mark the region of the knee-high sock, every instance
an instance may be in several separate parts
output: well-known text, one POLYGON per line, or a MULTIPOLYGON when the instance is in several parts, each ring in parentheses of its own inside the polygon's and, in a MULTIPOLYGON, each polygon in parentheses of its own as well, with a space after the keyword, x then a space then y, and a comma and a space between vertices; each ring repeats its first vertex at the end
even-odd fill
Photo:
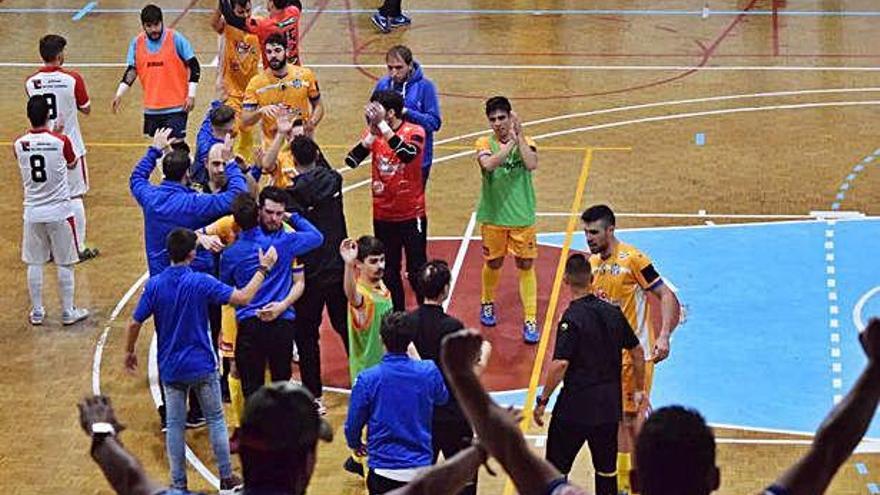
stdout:
POLYGON ((617 455, 617 468, 618 490, 621 491, 626 491, 628 494, 631 490, 629 475, 631 468, 631 454, 620 452, 617 455))
POLYGON ((71 203, 75 224, 75 233, 78 244, 78 248, 80 251, 86 248, 86 217, 83 199, 79 197, 77 198, 72 198, 71 203))
POLYGON ((537 284, 535 268, 533 266, 526 270, 518 270, 519 286, 520 296, 524 312, 524 320, 535 322, 537 321, 537 284))
POLYGON ((37 308, 43 308, 42 292, 43 286, 43 265, 28 265, 27 270, 27 278, 28 286, 32 307, 37 308))
POLYGON ((484 303, 494 302, 495 293, 500 277, 501 269, 492 269, 486 264, 484 264, 482 270, 482 287, 481 302, 484 303))
POLYGON ((244 406, 244 396, 242 391, 240 378, 233 377, 230 373, 228 380, 231 404, 229 418, 229 423, 232 428, 236 428, 240 427, 241 415, 242 417, 244 406))
POLYGON ((73 267, 70 265, 58 265, 57 268, 59 292, 61 301, 62 311, 72 309, 74 306, 74 290, 75 286, 74 271, 73 267))

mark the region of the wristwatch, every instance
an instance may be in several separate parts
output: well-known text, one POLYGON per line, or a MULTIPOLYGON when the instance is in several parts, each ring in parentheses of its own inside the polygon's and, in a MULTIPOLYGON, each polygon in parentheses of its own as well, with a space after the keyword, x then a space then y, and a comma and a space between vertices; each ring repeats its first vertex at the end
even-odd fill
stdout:
POLYGON ((116 431, 114 427, 111 423, 105 422, 96 422, 91 425, 91 429, 92 437, 103 436, 116 436, 116 431))

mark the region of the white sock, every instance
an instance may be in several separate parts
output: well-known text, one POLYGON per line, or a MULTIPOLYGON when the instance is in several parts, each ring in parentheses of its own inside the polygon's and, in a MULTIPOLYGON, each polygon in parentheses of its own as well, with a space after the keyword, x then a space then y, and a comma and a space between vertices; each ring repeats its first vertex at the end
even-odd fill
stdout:
POLYGON ((75 224, 75 233, 78 245, 78 249, 81 251, 86 248, 86 217, 83 199, 79 197, 71 199, 71 207, 72 207, 75 224))
POLYGON ((74 289, 75 287, 74 272, 73 266, 69 265, 57 265, 59 292, 61 300, 62 311, 66 311, 72 309, 74 306, 74 289))
POLYGON ((42 294, 43 282, 43 265, 28 265, 27 270, 27 279, 31 302, 34 308, 43 308, 42 294))

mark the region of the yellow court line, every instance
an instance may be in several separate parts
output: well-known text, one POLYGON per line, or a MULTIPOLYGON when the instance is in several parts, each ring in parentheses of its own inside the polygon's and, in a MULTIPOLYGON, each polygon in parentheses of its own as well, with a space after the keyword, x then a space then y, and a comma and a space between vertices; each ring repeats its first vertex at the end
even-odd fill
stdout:
MULTIPOLYGON (((521 431, 526 434, 530 426, 536 397, 536 390, 539 383, 552 328, 559 299, 564 271, 583 198, 593 158, 594 152, 614 150, 626 151, 631 148, 600 148, 586 147, 581 170, 577 185, 575 197, 572 202, 571 211, 555 275, 541 336, 531 374, 527 393, 523 409, 523 418, 520 424, 521 431)), ((514 485, 508 476, 503 490, 504 495, 512 495, 514 491, 514 485)))

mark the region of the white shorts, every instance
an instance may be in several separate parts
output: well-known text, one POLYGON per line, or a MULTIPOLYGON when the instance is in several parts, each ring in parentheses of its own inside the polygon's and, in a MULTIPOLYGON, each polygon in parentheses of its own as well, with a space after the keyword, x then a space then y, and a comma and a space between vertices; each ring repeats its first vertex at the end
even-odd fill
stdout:
POLYGON ((85 153, 77 159, 75 167, 71 169, 68 169, 68 180, 71 198, 83 195, 87 193, 89 189, 88 173, 85 153))
POLYGON ((76 237, 74 219, 72 216, 64 220, 53 222, 38 223, 24 222, 22 248, 22 262, 37 265, 47 263, 52 258, 57 265, 72 265, 79 261, 79 249, 76 237))

